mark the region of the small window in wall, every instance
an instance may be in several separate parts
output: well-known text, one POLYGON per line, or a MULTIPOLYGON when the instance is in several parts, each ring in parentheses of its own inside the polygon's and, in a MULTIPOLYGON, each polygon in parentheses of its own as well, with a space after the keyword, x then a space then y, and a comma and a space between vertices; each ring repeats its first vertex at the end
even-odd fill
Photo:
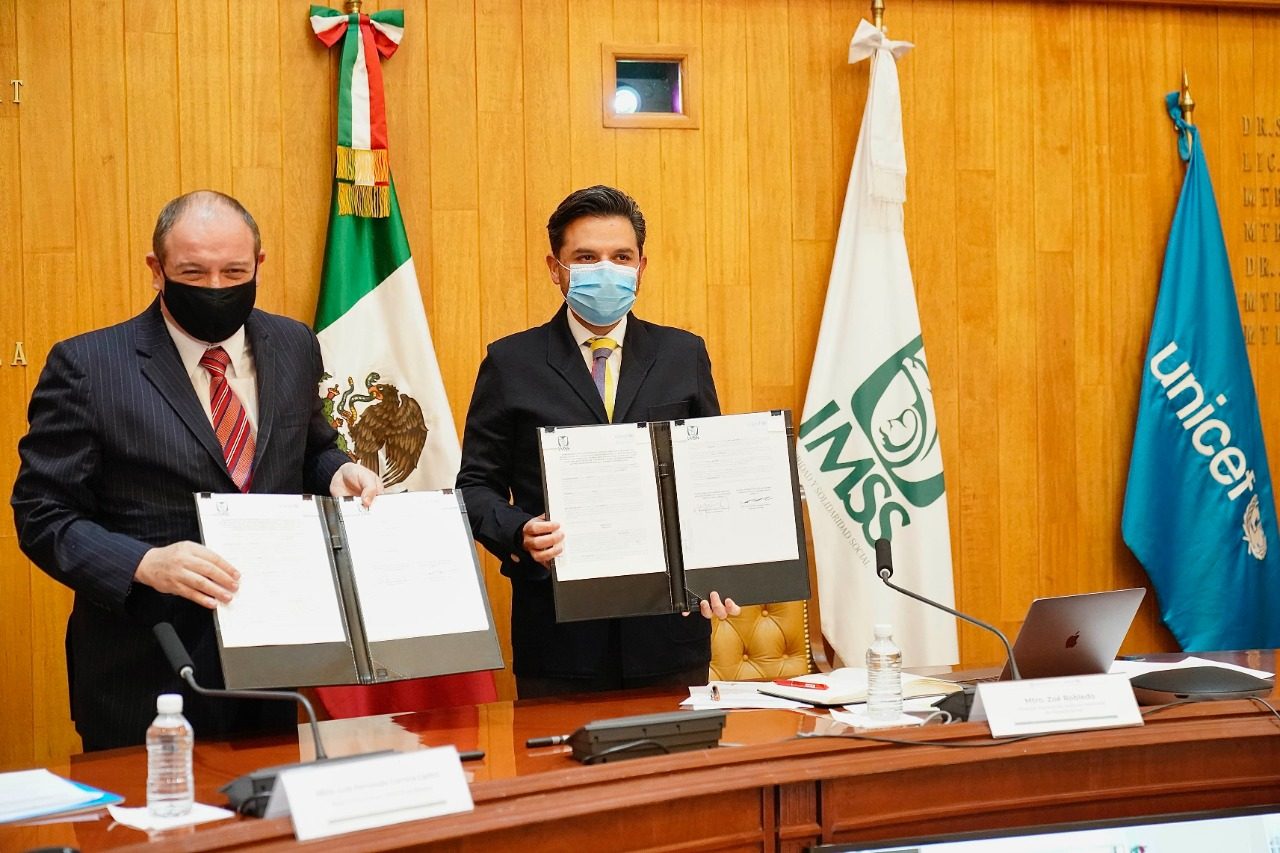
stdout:
POLYGON ((603 125, 607 127, 698 128, 698 117, 695 78, 697 72, 695 48, 668 46, 637 47, 621 45, 604 45, 602 52, 604 107, 603 125))

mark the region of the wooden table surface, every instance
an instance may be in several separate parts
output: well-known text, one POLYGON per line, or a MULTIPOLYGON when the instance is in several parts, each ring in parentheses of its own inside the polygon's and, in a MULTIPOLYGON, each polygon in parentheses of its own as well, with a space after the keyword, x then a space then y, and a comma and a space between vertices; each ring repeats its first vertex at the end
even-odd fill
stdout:
MULTIPOLYGON (((485 750, 485 760, 467 763, 476 811, 307 844, 333 850, 435 849, 466 850, 800 850, 812 843, 838 841, 1246 805, 1280 804, 1280 720, 1257 703, 1232 701, 1184 705, 1154 713, 1141 728, 1063 734, 1005 743, 992 742, 983 723, 894 730, 890 736, 922 744, 910 746, 848 739, 797 737, 823 727, 824 712, 730 711, 722 743, 732 747, 585 767, 570 759, 568 746, 525 748, 526 738, 569 733, 591 720, 674 710, 684 692, 654 690, 566 699, 511 702, 321 724, 330 755, 390 748, 405 750, 452 744, 460 750, 485 750)), ((149 850, 280 849, 296 846, 288 820, 237 819, 149 836, 113 823, 104 811, 99 819, 0 828, 0 852, 61 845, 88 851, 147 845, 149 850)), ((194 759, 198 801, 224 805, 218 788, 246 771, 310 758, 310 731, 302 726, 299 737, 197 743, 194 759)), ((141 747, 75 756, 53 772, 125 796, 125 806, 145 805, 146 756, 141 747)), ((1256 668, 1274 671, 1273 651, 1218 655, 1256 668)))

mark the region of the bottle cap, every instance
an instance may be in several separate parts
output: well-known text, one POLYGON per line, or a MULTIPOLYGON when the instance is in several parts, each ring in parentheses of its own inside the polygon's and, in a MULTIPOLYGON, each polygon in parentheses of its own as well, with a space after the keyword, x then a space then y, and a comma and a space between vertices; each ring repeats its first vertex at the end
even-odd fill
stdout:
POLYGON ((158 694, 156 702, 157 712, 161 714, 180 714, 183 710, 183 696, 180 694, 171 694, 158 694))
POLYGON ((891 638, 892 634, 892 625, 887 623, 879 623, 874 625, 874 635, 877 639, 886 638, 891 638))

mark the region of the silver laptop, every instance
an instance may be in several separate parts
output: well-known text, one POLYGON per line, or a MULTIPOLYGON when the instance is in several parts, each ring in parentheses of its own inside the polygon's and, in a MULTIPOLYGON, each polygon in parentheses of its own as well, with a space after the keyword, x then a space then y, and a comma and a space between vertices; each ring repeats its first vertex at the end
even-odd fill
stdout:
MULTIPOLYGON (((1106 673, 1115 659, 1145 594, 1142 588, 1120 590, 1042 598, 1033 601, 1013 646, 1014 656, 1023 679, 1106 673)), ((1011 678, 1007 662, 1000 680, 1011 678)))

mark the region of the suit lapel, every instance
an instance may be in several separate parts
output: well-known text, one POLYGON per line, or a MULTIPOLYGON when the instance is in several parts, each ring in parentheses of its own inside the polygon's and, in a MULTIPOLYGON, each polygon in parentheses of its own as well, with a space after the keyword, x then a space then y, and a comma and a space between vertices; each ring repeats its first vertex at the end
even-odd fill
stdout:
POLYGON ((603 403, 587 369, 585 360, 570 331, 566 317, 567 306, 563 306, 546 326, 548 337, 548 364, 570 387, 589 409, 596 422, 608 423, 603 403))
MULTIPOLYGON (((141 374, 155 387, 191 433, 225 474, 226 467, 222 449, 216 438, 208 416, 202 407, 166 327, 157 297, 150 308, 137 319, 137 351, 140 357, 141 374)), ((227 483, 235 486, 227 473, 227 483)))
POLYGON ((275 402, 274 395, 278 392, 280 366, 270 343, 270 333, 259 312, 255 310, 246 323, 246 337, 253 360, 256 376, 258 419, 254 465, 255 472, 262 459, 269 440, 274 423, 275 402))
POLYGON ((622 360, 620 376, 614 400, 614 422, 644 421, 646 417, 630 417, 630 409, 643 382, 656 360, 656 347, 646 323, 631 315, 628 321, 622 349, 622 360))

